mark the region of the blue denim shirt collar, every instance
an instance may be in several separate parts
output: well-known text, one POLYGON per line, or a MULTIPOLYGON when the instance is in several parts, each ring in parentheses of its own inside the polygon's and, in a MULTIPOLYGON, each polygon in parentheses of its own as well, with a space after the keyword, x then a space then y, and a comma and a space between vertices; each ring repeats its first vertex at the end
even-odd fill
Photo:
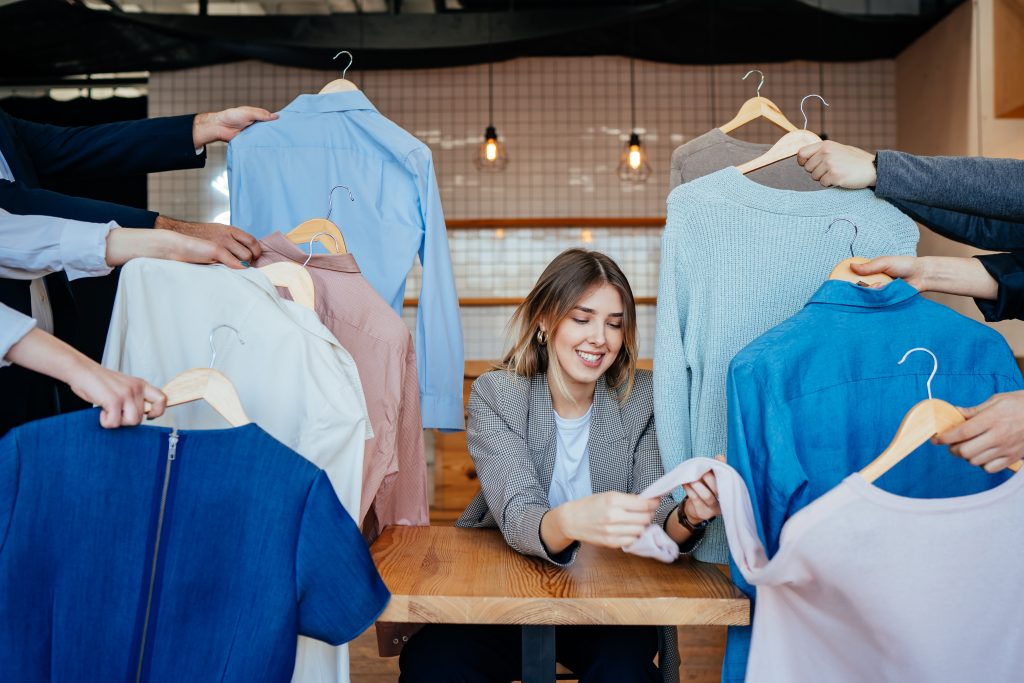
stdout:
POLYGON ((285 107, 283 111, 307 113, 324 113, 354 110, 367 110, 378 111, 362 91, 348 91, 339 93, 319 94, 304 94, 297 97, 285 107))
POLYGON ((882 288, 873 288, 860 286, 849 282, 838 280, 828 280, 822 284, 808 302, 808 305, 815 304, 824 304, 865 308, 883 308, 893 306, 907 301, 920 294, 915 288, 899 278, 882 288))

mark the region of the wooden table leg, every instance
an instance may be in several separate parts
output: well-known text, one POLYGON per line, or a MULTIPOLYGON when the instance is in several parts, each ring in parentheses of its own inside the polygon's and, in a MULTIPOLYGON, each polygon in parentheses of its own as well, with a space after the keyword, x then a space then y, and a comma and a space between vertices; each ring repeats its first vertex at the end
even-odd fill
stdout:
POLYGON ((537 626, 523 625, 522 630, 522 683, 551 683, 556 680, 555 643, 555 626, 537 626))

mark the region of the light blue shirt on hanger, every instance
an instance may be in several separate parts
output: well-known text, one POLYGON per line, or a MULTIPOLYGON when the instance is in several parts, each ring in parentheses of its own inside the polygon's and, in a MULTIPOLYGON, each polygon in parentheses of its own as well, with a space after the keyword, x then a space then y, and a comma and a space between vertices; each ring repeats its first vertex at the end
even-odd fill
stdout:
POLYGON ((299 96, 281 111, 276 121, 255 124, 238 135, 230 144, 227 157, 232 223, 260 238, 276 231, 287 232, 307 219, 327 217, 332 189, 341 184, 351 190, 335 189, 330 219, 340 227, 348 251, 356 257, 365 278, 399 315, 402 311, 407 275, 418 254, 424 273, 418 307, 415 340, 424 427, 456 430, 464 428, 463 386, 464 358, 462 330, 444 219, 430 148, 379 113, 361 91, 299 96))

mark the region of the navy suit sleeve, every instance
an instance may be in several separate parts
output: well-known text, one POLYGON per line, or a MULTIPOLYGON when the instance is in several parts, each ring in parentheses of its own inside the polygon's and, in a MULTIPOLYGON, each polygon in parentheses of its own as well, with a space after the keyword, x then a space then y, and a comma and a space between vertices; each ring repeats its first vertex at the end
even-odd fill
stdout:
POLYGON ((976 303, 987 321, 992 322, 1009 319, 1024 319, 1024 252, 1009 253, 975 256, 998 283, 998 295, 995 301, 976 299, 976 303))
POLYGON ((320 470, 308 494, 298 539, 296 565, 299 633, 337 646, 355 638, 373 624, 388 602, 390 595, 377 571, 361 533, 338 499, 326 474, 320 470))
POLYGON ((914 220, 946 238, 978 248, 995 251, 1018 250, 1024 249, 1024 223, 1007 221, 928 206, 915 202, 888 198, 889 202, 914 220))
POLYGON ((124 227, 152 228, 158 215, 154 212, 102 201, 70 196, 43 189, 30 187, 19 181, 11 182, 0 179, 0 207, 13 214, 26 215, 46 215, 89 222, 102 223, 113 221, 124 227))
POLYGON ((16 430, 0 438, 0 554, 2 554, 8 533, 18 492, 19 464, 19 457, 16 430))
POLYGON ((196 155, 192 135, 193 114, 182 116, 145 119, 79 127, 63 127, 31 122, 12 117, 8 118, 23 149, 39 176, 56 176, 70 174, 87 174, 103 177, 115 177, 181 169, 199 168, 205 164, 206 152, 196 155))

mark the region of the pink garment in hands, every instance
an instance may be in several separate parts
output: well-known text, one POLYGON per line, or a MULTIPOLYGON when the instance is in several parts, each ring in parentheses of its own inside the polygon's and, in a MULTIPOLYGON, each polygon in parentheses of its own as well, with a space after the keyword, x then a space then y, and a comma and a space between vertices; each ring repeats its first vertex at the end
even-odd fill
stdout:
MULTIPOLYGON (((653 558, 665 563, 672 563, 676 561, 680 554, 679 546, 660 525, 650 524, 635 542, 628 546, 622 548, 624 552, 644 557, 653 558)), ((690 483, 691 479, 681 472, 681 467, 677 467, 665 474, 643 490, 639 495, 644 498, 659 498, 684 483, 690 483)))

